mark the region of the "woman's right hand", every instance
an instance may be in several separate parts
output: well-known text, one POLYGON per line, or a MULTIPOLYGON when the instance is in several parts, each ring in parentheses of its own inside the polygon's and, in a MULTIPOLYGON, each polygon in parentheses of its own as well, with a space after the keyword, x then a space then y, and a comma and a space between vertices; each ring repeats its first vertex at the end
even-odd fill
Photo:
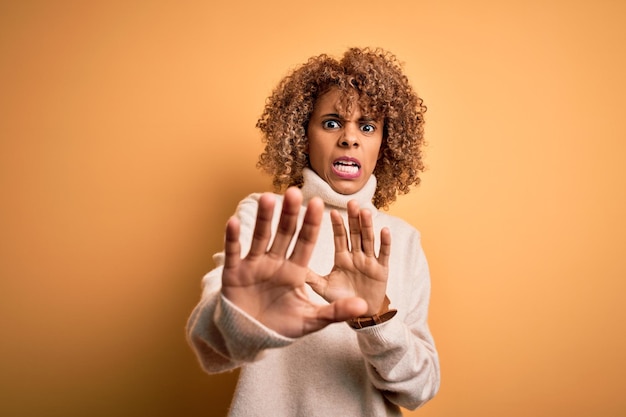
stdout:
POLYGON ((327 305, 319 305, 311 302, 306 293, 306 281, 309 260, 316 243, 324 208, 322 200, 314 197, 309 203, 305 212, 303 224, 299 233, 292 254, 287 257, 288 248, 296 232, 299 212, 302 204, 302 193, 297 187, 291 187, 285 193, 280 219, 274 240, 270 247, 271 234, 271 223, 275 206, 274 195, 264 193, 259 200, 257 216, 250 251, 242 260, 239 238, 240 229, 239 220, 234 216, 227 222, 225 245, 225 262, 222 277, 222 294, 241 309, 267 327, 287 337, 296 338, 319 330, 332 323, 348 320, 364 314, 367 310, 367 304, 363 299, 355 297, 339 299, 327 305))

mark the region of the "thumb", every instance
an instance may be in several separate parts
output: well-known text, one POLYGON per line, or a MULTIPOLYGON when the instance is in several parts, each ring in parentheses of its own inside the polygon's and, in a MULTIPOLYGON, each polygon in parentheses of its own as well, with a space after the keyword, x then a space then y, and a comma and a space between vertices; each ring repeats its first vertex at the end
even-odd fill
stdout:
POLYGON ((334 321, 345 321, 363 315, 367 312, 368 306, 367 302, 363 299, 358 297, 351 297, 347 298, 342 298, 322 308, 332 310, 332 316, 334 321))
POLYGON ((316 273, 309 269, 307 273, 305 281, 317 294, 323 296, 325 289, 327 285, 327 280, 322 276, 316 273))

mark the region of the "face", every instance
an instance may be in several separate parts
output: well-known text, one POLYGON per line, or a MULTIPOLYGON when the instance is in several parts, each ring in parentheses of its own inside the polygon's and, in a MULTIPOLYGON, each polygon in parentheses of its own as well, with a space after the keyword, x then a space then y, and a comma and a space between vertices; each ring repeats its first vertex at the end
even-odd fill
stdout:
POLYGON ((355 106, 352 114, 341 116, 337 108, 341 97, 339 89, 333 89, 318 98, 309 121, 307 132, 309 151, 309 159, 311 167, 316 173, 330 185, 333 190, 341 194, 354 194, 363 188, 372 174, 376 165, 383 136, 383 122, 362 116, 360 106, 355 106))

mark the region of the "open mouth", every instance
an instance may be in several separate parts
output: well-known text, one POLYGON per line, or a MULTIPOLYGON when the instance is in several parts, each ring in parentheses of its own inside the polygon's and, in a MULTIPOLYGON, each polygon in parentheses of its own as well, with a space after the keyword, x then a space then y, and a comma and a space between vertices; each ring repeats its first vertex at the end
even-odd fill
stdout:
POLYGON ((357 161, 349 159, 339 159, 334 162, 333 165, 334 168, 337 172, 350 175, 354 175, 358 173, 361 167, 357 161))

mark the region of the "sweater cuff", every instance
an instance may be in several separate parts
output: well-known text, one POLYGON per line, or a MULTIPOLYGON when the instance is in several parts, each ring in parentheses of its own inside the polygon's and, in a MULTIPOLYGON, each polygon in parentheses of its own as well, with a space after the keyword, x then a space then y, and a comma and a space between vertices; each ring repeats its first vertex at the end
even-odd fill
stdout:
POLYGON ((238 307, 221 294, 220 294, 215 312, 215 322, 221 333, 229 337, 225 337, 226 345, 230 358, 236 360, 249 362, 260 359, 260 354, 267 349, 284 347, 293 343, 296 339, 286 337, 268 328, 238 307))
POLYGON ((401 320, 396 317, 377 325, 362 328, 353 330, 356 332, 358 342, 362 350, 364 349, 368 353, 375 353, 381 350, 388 349, 390 343, 396 342, 399 337, 404 334, 404 326, 401 320))

